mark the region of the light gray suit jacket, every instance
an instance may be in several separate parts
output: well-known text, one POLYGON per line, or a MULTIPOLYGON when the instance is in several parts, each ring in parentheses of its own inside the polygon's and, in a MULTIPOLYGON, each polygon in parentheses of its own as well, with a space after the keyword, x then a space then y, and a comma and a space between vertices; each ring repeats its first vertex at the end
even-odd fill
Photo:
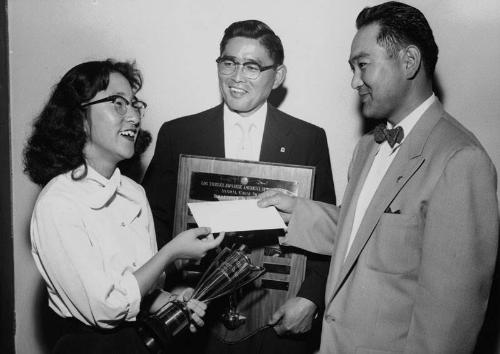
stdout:
POLYGON ((404 141, 369 205, 347 257, 345 256, 355 208, 359 193, 378 148, 371 135, 364 136, 356 148, 349 170, 349 180, 340 210, 328 204, 299 200, 290 222, 285 243, 311 251, 332 254, 332 258, 325 295, 326 305, 320 353, 472 353, 486 310, 497 252, 498 234, 498 204, 496 194, 496 171, 490 159, 476 138, 445 111, 437 100, 424 114, 404 141))

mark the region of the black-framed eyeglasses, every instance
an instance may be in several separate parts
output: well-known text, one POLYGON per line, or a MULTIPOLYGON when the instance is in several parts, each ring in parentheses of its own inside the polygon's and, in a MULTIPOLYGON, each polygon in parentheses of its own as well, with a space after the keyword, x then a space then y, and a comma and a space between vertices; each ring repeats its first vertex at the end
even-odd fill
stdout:
POLYGON ((135 109, 140 119, 143 119, 147 105, 145 102, 138 100, 129 101, 125 98, 119 95, 112 95, 102 99, 94 101, 81 104, 80 107, 84 108, 91 105, 102 103, 109 102, 113 103, 114 108, 117 113, 121 116, 125 116, 128 111, 128 107, 131 106, 135 109))
POLYGON ((218 72, 222 75, 229 75, 233 74, 236 70, 238 66, 242 66, 242 72, 245 77, 251 80, 255 80, 260 76, 261 72, 271 69, 276 68, 275 64, 267 66, 262 66, 257 63, 253 62, 248 62, 240 63, 232 58, 228 57, 220 57, 216 59, 218 66, 218 72))

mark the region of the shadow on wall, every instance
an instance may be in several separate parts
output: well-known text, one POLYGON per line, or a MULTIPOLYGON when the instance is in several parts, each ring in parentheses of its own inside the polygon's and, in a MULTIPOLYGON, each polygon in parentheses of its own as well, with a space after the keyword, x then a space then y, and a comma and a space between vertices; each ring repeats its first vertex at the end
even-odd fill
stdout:
POLYGON ((143 175, 144 175, 145 171, 143 168, 140 155, 135 155, 130 159, 122 161, 118 164, 121 174, 125 175, 133 180, 138 183, 141 183, 143 175))
POLYGON ((151 143, 152 139, 151 133, 149 131, 141 129, 137 138, 135 145, 135 152, 133 157, 127 160, 121 161, 118 165, 121 173, 126 176, 138 183, 140 183, 144 174, 143 168, 141 160, 141 156, 147 149, 151 143))
POLYGON ((44 281, 40 281, 36 290, 35 318, 35 331, 40 344, 40 348, 43 353, 51 353, 58 338, 62 336, 63 332, 63 329, 56 320, 56 314, 48 307, 48 295, 44 281))
POLYGON ((277 88, 271 91, 271 93, 268 98, 268 102, 272 105, 277 108, 279 108, 281 104, 282 104, 286 97, 288 92, 288 89, 282 85, 277 88))
MULTIPOLYGON (((479 335, 474 354, 496 354, 500 353, 500 257, 497 257, 497 259, 490 297, 483 326, 479 335)), ((499 252, 500 250, 500 244, 499 246, 499 252)))

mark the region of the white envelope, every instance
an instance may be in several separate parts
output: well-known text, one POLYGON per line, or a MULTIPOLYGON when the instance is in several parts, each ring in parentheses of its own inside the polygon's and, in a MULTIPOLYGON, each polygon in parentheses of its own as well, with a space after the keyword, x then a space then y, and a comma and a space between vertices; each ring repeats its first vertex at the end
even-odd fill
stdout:
POLYGON ((257 199, 248 199, 244 200, 236 200, 222 201, 187 203, 199 227, 210 227, 212 232, 215 233, 224 231, 228 232, 258 230, 275 229, 285 229, 286 227, 279 213, 274 206, 263 208, 257 207, 257 199))

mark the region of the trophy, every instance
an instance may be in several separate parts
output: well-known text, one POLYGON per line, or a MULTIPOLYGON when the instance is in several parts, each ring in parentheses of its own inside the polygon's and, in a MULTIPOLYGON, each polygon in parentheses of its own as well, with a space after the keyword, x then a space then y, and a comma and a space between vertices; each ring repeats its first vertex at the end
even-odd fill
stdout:
MULTIPOLYGON (((257 279, 265 272, 264 268, 252 265, 251 261, 245 254, 246 245, 242 245, 237 249, 232 250, 227 247, 220 251, 216 257, 204 273, 193 293, 192 298, 207 303, 212 301, 217 298, 227 295, 257 279)), ((187 301, 179 300, 175 300, 166 304, 155 313, 144 318, 139 321, 138 332, 144 343, 150 352, 156 354, 167 352, 167 349, 173 338, 177 334, 190 323, 190 315, 187 305, 187 301)))

